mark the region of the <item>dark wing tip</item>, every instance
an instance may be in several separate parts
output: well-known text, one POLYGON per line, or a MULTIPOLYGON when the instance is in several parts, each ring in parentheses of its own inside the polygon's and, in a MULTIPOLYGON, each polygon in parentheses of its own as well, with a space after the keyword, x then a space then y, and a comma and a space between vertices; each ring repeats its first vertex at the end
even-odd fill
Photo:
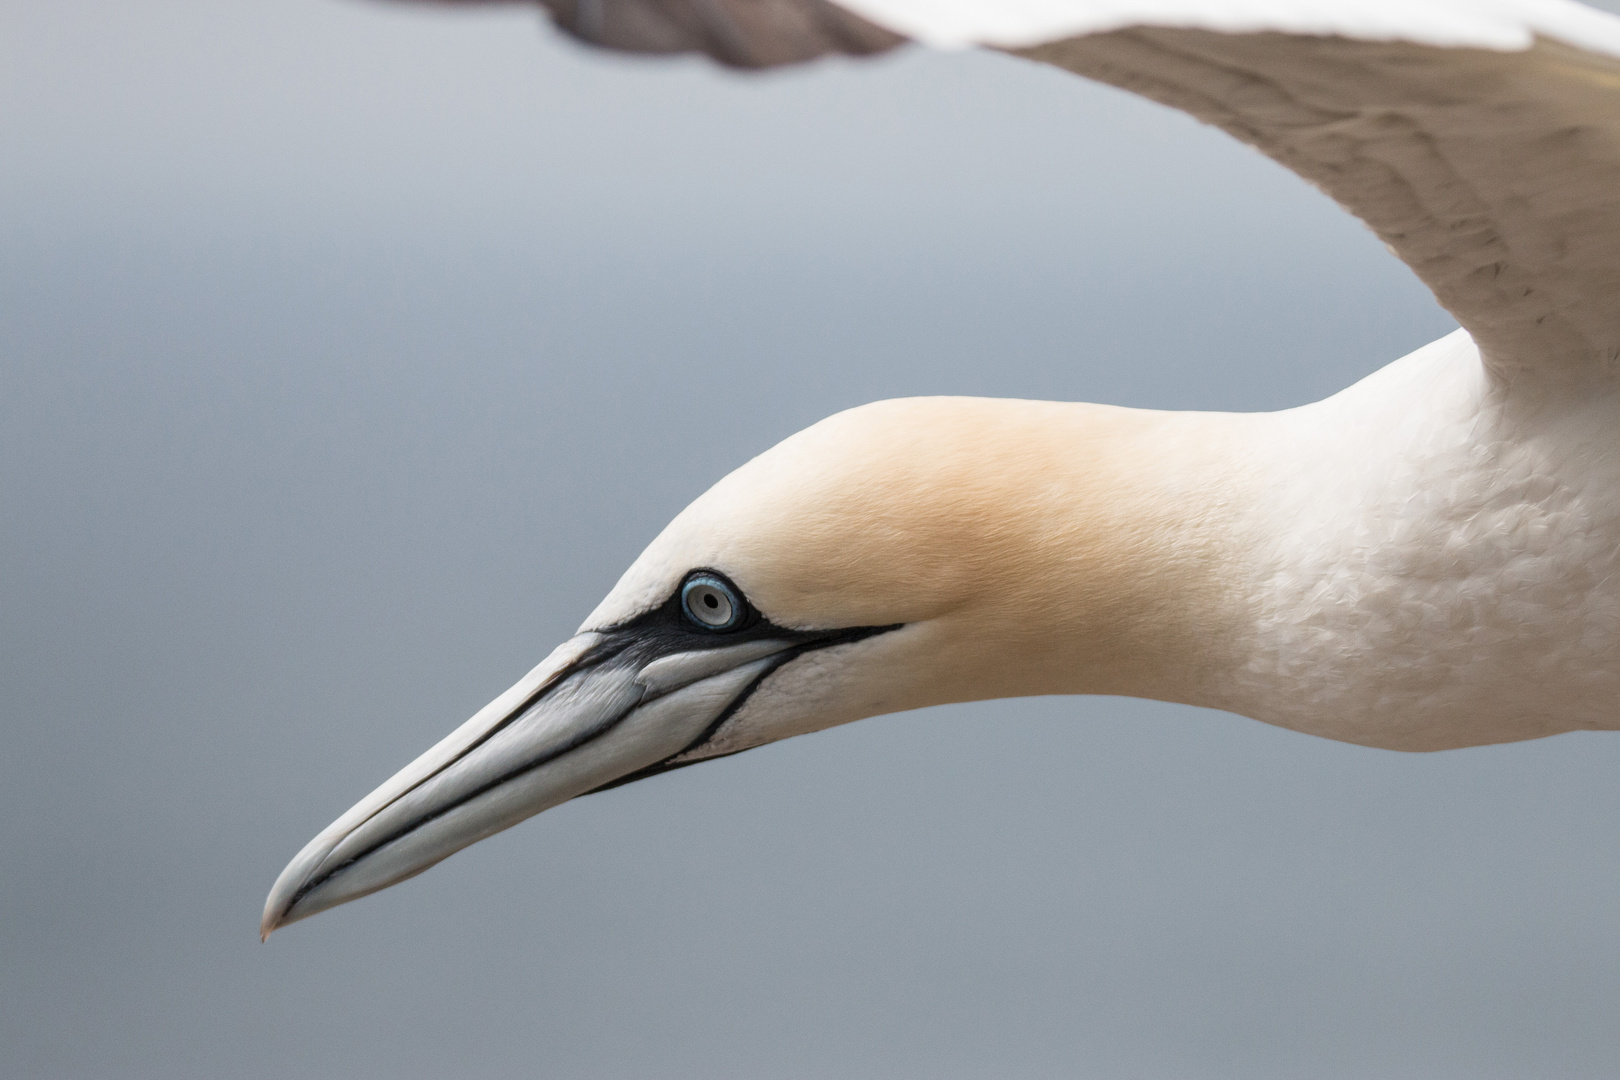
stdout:
POLYGON ((870 55, 893 49, 906 39, 824 0, 540 0, 558 27, 580 40, 599 47, 632 52, 661 54, 699 52, 733 68, 758 69, 804 62, 829 54, 870 55))

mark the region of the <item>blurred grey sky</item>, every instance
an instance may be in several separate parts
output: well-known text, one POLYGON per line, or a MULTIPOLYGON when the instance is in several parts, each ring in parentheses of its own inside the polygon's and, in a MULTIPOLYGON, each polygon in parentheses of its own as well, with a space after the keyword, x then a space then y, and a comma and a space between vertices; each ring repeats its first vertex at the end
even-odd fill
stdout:
POLYGON ((1170 408, 1267 409, 1317 399, 1450 329, 1450 320, 1367 232, 1302 183, 1222 136, 1122 94, 1002 57, 921 53, 744 78, 692 61, 638 62, 583 53, 521 9, 451 13, 346 0, 0 3, 0 887, 0 1075, 22 1077, 1070 1078, 1613 1077, 1620 1054, 1620 739, 1590 735, 1420 757, 1343 746, 1200 710, 1110 699, 1050 699, 953 707, 870 721, 580 800, 468 850, 423 877, 256 942, 258 907, 278 870, 314 832, 514 680, 572 630, 668 517, 729 468, 829 411, 881 397, 938 392, 1085 399, 1170 408), (695 430, 686 418, 719 398, 732 428, 695 430))

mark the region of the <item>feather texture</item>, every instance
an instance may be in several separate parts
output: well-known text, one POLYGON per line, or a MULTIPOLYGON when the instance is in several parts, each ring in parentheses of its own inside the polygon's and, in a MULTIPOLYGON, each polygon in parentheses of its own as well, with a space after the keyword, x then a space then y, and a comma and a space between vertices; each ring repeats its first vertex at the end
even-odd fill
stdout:
POLYGON ((1620 77, 1620 60, 1543 39, 1518 52, 1342 38, 1138 28, 1031 47, 1022 53, 1184 110, 1248 143, 1319 187, 1374 229, 1472 335, 1490 367, 1509 380, 1531 371, 1579 381, 1613 377, 1620 357, 1620 77))

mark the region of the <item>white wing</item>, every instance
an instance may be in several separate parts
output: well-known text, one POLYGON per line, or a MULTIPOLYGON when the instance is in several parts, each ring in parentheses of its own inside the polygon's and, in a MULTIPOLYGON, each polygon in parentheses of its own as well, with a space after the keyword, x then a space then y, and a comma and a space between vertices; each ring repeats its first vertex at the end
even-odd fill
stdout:
POLYGON ((1373 228, 1471 333, 1490 364, 1505 375, 1528 369, 1575 378, 1620 373, 1620 19, 1566 0, 842 0, 837 7, 825 0, 543 0, 563 28, 597 44, 649 51, 703 51, 735 66, 769 66, 833 52, 875 53, 907 37, 948 48, 987 44, 1137 92, 1218 126, 1311 181, 1373 228))

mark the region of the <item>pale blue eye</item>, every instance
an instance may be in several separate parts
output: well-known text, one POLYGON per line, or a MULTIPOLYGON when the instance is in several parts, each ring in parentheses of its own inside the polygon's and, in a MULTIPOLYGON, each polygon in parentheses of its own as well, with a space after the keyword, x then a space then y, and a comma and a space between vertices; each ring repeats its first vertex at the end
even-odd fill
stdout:
POLYGON ((689 578, 681 589, 681 608, 688 618, 705 629, 716 630, 728 629, 737 623, 742 613, 742 604, 730 586, 718 578, 708 574, 696 574, 689 578))

